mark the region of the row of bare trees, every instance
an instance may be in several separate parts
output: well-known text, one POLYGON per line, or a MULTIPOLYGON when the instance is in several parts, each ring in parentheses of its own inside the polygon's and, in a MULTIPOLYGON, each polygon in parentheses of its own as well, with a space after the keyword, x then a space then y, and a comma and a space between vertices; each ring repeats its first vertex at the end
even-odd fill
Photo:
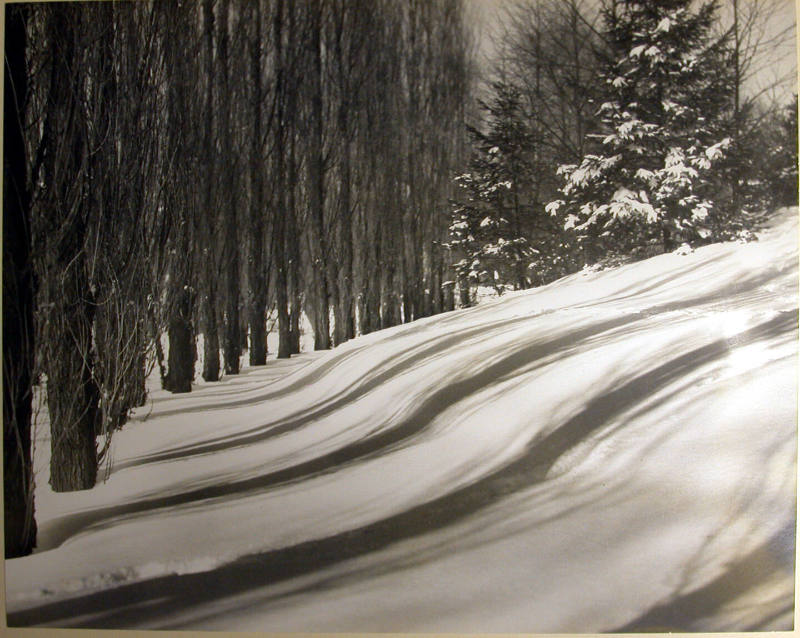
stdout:
POLYGON ((6 7, 4 251, 4 392, 6 556, 26 554, 35 544, 31 458, 31 404, 35 379, 45 393, 51 438, 50 484, 56 492, 91 488, 109 455, 111 435, 146 398, 145 379, 157 364, 164 389, 190 392, 202 334, 202 376, 207 382, 238 372, 245 348, 251 365, 265 364, 270 324, 277 326, 279 358, 299 352, 303 313, 313 325, 314 348, 327 349, 352 337, 454 307, 445 241, 452 172, 464 151, 464 107, 471 84, 470 39, 460 0, 253 0, 172 0, 163 2, 14 4, 6 7))

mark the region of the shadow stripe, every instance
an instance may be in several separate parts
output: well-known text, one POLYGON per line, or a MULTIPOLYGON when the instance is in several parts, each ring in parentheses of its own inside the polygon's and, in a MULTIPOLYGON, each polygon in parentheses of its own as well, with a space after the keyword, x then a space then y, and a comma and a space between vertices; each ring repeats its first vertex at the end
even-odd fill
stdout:
MULTIPOLYGON (((590 401, 584 410, 542 439, 532 441, 527 450, 519 459, 491 475, 442 497, 377 522, 322 539, 308 541, 294 546, 243 557, 212 571, 186 575, 161 577, 9 614, 8 625, 13 627, 46 625, 115 628, 158 625, 158 620, 192 607, 306 574, 382 549, 396 542, 434 531, 457 522, 521 489, 545 480, 549 470, 560 456, 602 427, 608 420, 632 407, 641 399, 729 352, 727 342, 721 339, 668 361, 625 383, 618 388, 590 401), (91 615, 89 620, 70 623, 69 618, 91 615)), ((797 328, 797 311, 783 313, 741 334, 740 344, 784 334, 797 328)))

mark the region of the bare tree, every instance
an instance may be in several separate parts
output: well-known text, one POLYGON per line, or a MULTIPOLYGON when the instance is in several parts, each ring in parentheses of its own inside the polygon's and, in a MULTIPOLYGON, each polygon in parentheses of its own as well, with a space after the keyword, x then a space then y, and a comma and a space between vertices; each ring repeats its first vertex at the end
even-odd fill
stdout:
POLYGON ((308 118, 307 182, 308 186, 309 253, 311 262, 313 288, 307 300, 314 328, 314 350, 328 350, 331 346, 330 331, 329 304, 330 286, 328 261, 329 257, 327 233, 325 227, 325 166, 323 130, 324 112, 322 47, 323 21, 327 14, 325 0, 310 0, 307 5, 309 32, 306 43, 309 64, 308 73, 308 88, 310 103, 308 118))
POLYGON ((265 98, 264 81, 263 77, 264 37, 262 26, 262 2, 251 2, 250 69, 252 132, 250 138, 250 157, 249 167, 251 190, 248 238, 248 301, 249 305, 248 322, 250 335, 249 358, 250 365, 265 365, 267 352, 266 321, 268 286, 265 255, 266 211, 263 174, 264 156, 264 127, 262 114, 265 98))
POLYGON ((34 337, 34 279, 31 252, 31 196, 27 173, 28 163, 23 131, 29 86, 26 62, 27 42, 24 6, 6 7, 5 26, 4 116, 3 266, 3 332, 4 514, 5 558, 11 558, 29 554, 35 546, 37 529, 34 517, 34 486, 31 453, 32 398, 35 348, 34 337))
POLYGON ((215 103, 214 98, 216 77, 215 56, 215 23, 214 0, 204 0, 203 5, 204 76, 205 84, 203 144, 204 180, 205 185, 204 194, 203 211, 200 217, 200 248, 202 263, 204 264, 202 285, 200 293, 204 350, 203 370, 202 374, 204 381, 218 381, 220 376, 219 337, 217 316, 218 284, 217 208, 217 204, 214 174, 220 164, 216 161, 215 138, 215 103))
MULTIPOLYGON (((153 229, 151 257, 164 253, 164 276, 157 267, 153 277, 158 283, 166 278, 163 294, 156 290, 153 297, 163 308, 169 343, 168 371, 162 375, 164 388, 175 393, 191 392, 196 358, 195 331, 195 313, 198 264, 191 257, 196 240, 198 198, 192 187, 197 170, 198 139, 193 133, 193 116, 196 110, 191 79, 200 46, 193 3, 181 2, 174 5, 166 2, 158 5, 162 13, 164 81, 167 87, 166 117, 163 128, 163 142, 159 165, 163 167, 157 185, 163 214, 156 217, 159 227, 153 229), (176 42, 185 42, 183 47, 174 46, 176 42)), ((154 348, 160 348, 160 330, 154 330, 154 348)))
MULTIPOLYGON (((165 388, 176 393, 191 391, 196 355, 195 334, 204 337, 203 379, 219 380, 221 338, 226 374, 236 374, 248 330, 251 365, 265 364, 268 308, 275 309, 281 358, 299 351, 302 309, 311 317, 316 349, 325 349, 363 333, 446 308, 443 209, 451 190, 449 177, 463 148, 462 104, 468 88, 463 71, 467 61, 461 0, 402 5, 386 0, 376 4, 335 0, 258 0, 244 9, 230 0, 175 0, 169 2, 36 5, 27 24, 10 23, 9 33, 23 52, 7 57, 7 74, 18 73, 15 109, 24 110, 25 124, 10 131, 6 146, 26 170, 8 173, 21 208, 7 207, 24 235, 25 209, 30 208, 30 253, 8 251, 7 290, 23 305, 37 301, 33 315, 52 428, 51 481, 57 491, 92 487, 113 433, 145 399, 145 378, 155 361, 165 388), (27 299, 26 258, 34 264, 41 287, 27 299), (36 34, 34 47, 24 46, 26 29, 36 34), (22 83, 31 80, 27 104, 22 83), (168 355, 161 346, 165 331, 169 342, 168 355), (25 134, 15 148, 15 132, 25 134)), ((21 381, 7 433, 24 439, 29 378, 20 373, 21 381)), ((10 354, 9 367, 30 361, 23 350, 10 354)))

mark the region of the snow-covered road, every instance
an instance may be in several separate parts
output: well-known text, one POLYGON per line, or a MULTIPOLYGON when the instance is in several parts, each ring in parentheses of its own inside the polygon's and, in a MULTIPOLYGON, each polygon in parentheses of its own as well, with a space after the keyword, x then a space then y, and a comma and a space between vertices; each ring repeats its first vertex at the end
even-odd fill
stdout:
POLYGON ((53 494, 47 485, 46 433, 40 431, 37 452, 39 550, 32 556, 5 562, 9 625, 293 631, 568 632, 669 629, 706 631, 792 628, 794 591, 798 304, 796 209, 779 215, 757 243, 709 245, 689 255, 669 254, 609 271, 578 273, 548 286, 362 337, 322 355, 305 354, 173 397, 159 390, 114 439, 114 464, 108 480, 87 493, 53 494))

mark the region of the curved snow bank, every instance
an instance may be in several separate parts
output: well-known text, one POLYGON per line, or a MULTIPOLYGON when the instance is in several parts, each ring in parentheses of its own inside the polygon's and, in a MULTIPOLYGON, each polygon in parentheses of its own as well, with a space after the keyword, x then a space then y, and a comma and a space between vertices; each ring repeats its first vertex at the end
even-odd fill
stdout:
POLYGON ((274 364, 187 397, 157 395, 150 414, 129 423, 116 439, 116 465, 108 481, 87 492, 57 495, 39 484, 40 551, 33 556, 6 562, 10 625, 189 628, 273 631, 384 631, 505 632, 673 629, 703 630, 780 629, 792 625, 797 387, 797 211, 783 211, 757 243, 709 245, 690 254, 669 254, 613 270, 578 273, 548 286, 363 337, 276 376, 274 364))

